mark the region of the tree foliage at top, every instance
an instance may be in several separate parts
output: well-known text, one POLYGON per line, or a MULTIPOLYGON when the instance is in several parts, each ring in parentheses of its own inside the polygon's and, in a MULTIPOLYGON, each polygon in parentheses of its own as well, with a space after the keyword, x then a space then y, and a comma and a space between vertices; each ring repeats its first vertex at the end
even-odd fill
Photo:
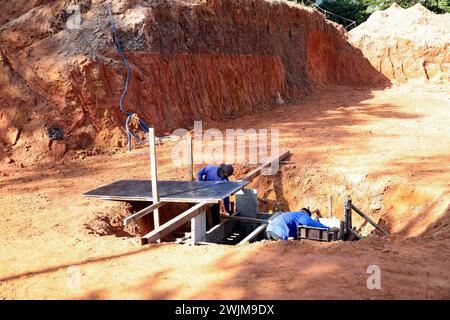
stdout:
MULTIPOLYGON (((327 14, 327 18, 340 24, 349 29, 356 26, 350 22, 355 21, 357 26, 362 23, 375 11, 387 9, 389 7, 395 2, 403 8, 408 8, 418 3, 419 3, 431 11, 439 14, 444 13, 450 13, 450 0, 323 0, 319 6, 323 9, 337 15, 327 14)), ((303 2, 307 4, 316 1, 310 0, 296 1, 298 2, 303 2)))

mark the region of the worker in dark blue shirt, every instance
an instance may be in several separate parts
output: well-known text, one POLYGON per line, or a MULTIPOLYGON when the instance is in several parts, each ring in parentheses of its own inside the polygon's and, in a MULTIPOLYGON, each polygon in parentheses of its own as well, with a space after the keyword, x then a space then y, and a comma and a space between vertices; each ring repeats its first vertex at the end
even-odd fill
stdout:
POLYGON ((298 237, 298 228, 300 224, 307 227, 312 227, 323 228, 330 231, 330 228, 311 218, 311 213, 308 209, 304 208, 297 212, 286 212, 282 213, 270 221, 266 229, 266 234, 268 239, 280 240, 288 240, 289 236, 296 240, 298 237))
MULTIPOLYGON (((232 165, 221 164, 220 166, 209 165, 205 167, 198 171, 198 181, 229 181, 229 177, 234 174, 234 169, 232 165)), ((215 204, 210 207, 211 208, 210 212, 211 212, 212 227, 220 223, 220 208, 219 204, 215 204)), ((225 209, 230 215, 231 213, 229 197, 227 197, 223 200, 225 209)))

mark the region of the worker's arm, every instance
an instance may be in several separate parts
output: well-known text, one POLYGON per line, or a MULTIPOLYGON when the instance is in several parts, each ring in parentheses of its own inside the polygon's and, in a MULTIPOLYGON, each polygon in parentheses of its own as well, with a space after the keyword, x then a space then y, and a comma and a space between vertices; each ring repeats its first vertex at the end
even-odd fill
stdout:
POLYGON ((197 178, 198 176, 198 181, 204 181, 204 180, 203 176, 206 175, 206 168, 208 167, 206 167, 202 168, 202 169, 198 171, 197 178))

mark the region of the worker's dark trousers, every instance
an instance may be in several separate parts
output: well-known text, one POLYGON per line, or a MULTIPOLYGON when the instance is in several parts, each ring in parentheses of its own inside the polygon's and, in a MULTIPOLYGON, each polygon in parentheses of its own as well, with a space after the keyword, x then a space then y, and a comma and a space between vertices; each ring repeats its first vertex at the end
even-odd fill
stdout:
POLYGON ((220 205, 218 204, 213 204, 215 205, 211 205, 210 209, 211 225, 209 228, 210 229, 219 224, 220 222, 220 205))

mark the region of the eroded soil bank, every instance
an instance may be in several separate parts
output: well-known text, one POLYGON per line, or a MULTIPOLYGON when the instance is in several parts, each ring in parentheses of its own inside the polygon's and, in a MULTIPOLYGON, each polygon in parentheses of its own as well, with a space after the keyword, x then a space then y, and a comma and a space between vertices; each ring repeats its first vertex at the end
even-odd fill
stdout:
POLYGON ((375 70, 356 48, 347 41, 345 31, 327 20, 318 11, 286 1, 245 0, 177 1, 104 1, 100 0, 60 1, 8 1, 0 16, 0 162, 6 158, 31 164, 35 161, 52 161, 64 157, 73 158, 74 151, 96 146, 111 150, 124 147, 126 142, 123 130, 125 117, 117 105, 125 83, 125 68, 114 42, 108 11, 110 2, 119 37, 131 71, 127 93, 124 100, 124 110, 135 114, 162 135, 178 128, 191 127, 194 120, 213 119, 223 121, 253 111, 276 106, 278 101, 300 101, 317 87, 332 84, 344 84, 373 85, 385 82, 386 78, 375 70), (81 26, 72 28, 67 8, 69 4, 80 6, 81 26), (48 128, 57 128, 65 133, 61 141, 49 141, 48 128))

